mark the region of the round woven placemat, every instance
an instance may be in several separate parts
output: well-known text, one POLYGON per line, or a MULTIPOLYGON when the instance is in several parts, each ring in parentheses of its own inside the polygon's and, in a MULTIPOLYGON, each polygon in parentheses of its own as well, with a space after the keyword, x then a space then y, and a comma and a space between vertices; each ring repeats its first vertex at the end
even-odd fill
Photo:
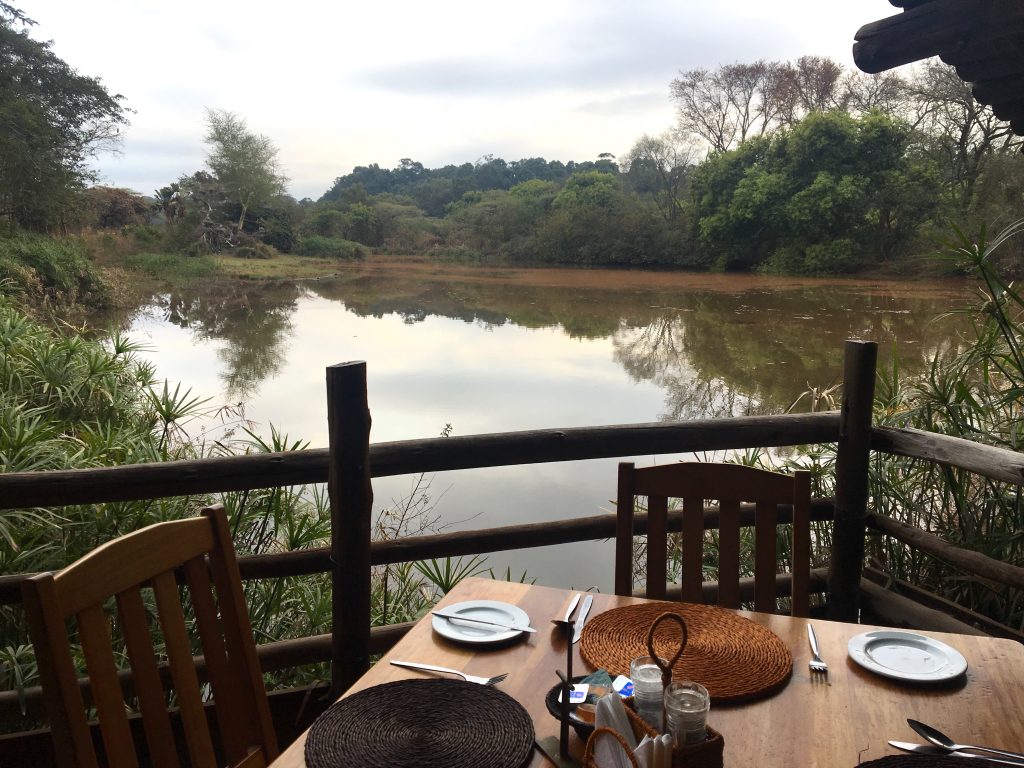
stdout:
MULTIPOLYGON (((630 662, 634 658, 648 655, 647 634, 654 620, 664 612, 678 613, 686 623, 689 638, 684 652, 673 668, 674 679, 696 681, 708 688, 713 703, 734 703, 769 695, 784 687, 792 674, 792 656, 782 640, 767 628, 727 610, 712 606, 666 602, 651 602, 607 610, 585 624, 580 643, 581 656, 593 667, 606 669, 613 675, 628 675, 630 662)), ((656 631, 653 644, 659 656, 671 658, 679 647, 679 629, 664 622, 656 631)))
POLYGON ((334 704, 317 719, 310 729, 305 747, 305 758, 308 768, 342 768, 346 766, 373 768, 521 768, 532 754, 534 731, 532 720, 522 706, 506 694, 490 686, 445 679, 430 680, 406 680, 383 684, 357 693, 334 704))
POLYGON ((860 763, 857 768, 970 768, 979 764, 976 759, 935 755, 911 754, 886 756, 867 762, 860 763))

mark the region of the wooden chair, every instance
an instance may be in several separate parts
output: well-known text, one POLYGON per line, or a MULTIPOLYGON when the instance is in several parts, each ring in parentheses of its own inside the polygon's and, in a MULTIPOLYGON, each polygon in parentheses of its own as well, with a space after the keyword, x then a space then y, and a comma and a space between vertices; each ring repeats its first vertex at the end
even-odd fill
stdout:
POLYGON ((201 517, 155 524, 107 543, 57 573, 38 574, 23 584, 23 596, 59 764, 71 768, 93 768, 100 765, 135 768, 139 762, 112 647, 111 632, 115 617, 132 667, 134 692, 141 715, 150 764, 157 768, 177 768, 186 762, 180 759, 151 630, 162 638, 190 766, 202 768, 224 765, 264 766, 277 756, 277 744, 224 508, 219 505, 202 510, 201 517), (175 571, 187 586, 215 706, 216 735, 209 728, 175 571), (75 618, 104 749, 94 746, 73 661, 66 621, 75 618), (216 743, 224 760, 214 756, 216 743), (117 611, 108 602, 113 596, 117 611))
POLYGON ((618 476, 615 593, 621 595, 633 594, 633 547, 635 496, 648 497, 647 597, 664 600, 667 590, 668 498, 682 499, 682 600, 702 603, 702 575, 705 502, 719 502, 719 606, 740 608, 740 502, 755 503, 754 606, 757 611, 776 612, 776 560, 777 504, 792 505, 792 616, 809 615, 810 545, 810 476, 806 470, 787 475, 735 464, 684 462, 638 469, 626 462, 620 464, 618 476))

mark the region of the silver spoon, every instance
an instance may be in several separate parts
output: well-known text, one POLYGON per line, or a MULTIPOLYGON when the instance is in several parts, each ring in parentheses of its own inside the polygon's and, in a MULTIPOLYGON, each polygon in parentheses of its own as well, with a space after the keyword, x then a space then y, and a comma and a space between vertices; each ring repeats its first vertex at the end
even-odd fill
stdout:
POLYGON ((918 721, 909 718, 907 722, 914 731, 933 744, 949 752, 963 750, 974 750, 1008 757, 1024 761, 1024 754, 992 748, 972 745, 958 744, 941 732, 934 728, 918 721))

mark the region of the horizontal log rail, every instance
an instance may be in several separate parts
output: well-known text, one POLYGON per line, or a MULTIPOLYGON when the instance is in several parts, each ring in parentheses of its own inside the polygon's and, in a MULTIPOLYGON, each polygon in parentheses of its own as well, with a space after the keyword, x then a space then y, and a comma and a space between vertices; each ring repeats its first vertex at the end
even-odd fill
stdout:
POLYGON ((931 461, 948 466, 966 470, 997 481, 1020 485, 1024 485, 1024 454, 998 447, 985 445, 964 439, 911 428, 897 429, 876 427, 872 429, 871 446, 873 450, 900 456, 931 461))
MULTIPOLYGON (((596 516, 402 538, 371 543, 371 565, 378 565, 530 548, 613 538, 615 534, 615 516, 606 512, 596 516)), ((330 571, 330 551, 327 547, 313 549, 238 557, 242 579, 282 578, 324 573, 330 571)), ((21 603, 20 584, 34 574, 25 573, 0 577, 0 605, 21 603)), ((824 521, 833 519, 833 505, 830 499, 818 499, 811 503, 811 520, 824 521)), ((754 505, 741 505, 740 524, 743 528, 754 524, 754 505)), ((717 509, 707 509, 704 518, 705 531, 719 528, 717 509)), ((647 514, 637 514, 634 523, 635 535, 645 535, 647 531, 647 514)), ((791 520, 791 508, 787 505, 779 505, 778 522, 783 525, 791 520)), ((681 510, 669 515, 677 531, 681 525, 681 510)))
POLYGON ((960 548, 946 542, 930 532, 902 523, 884 515, 869 512, 866 522, 869 527, 888 535, 918 550, 934 556, 973 575, 1018 589, 1024 589, 1024 568, 993 559, 981 553, 960 548))
MULTIPOLYGON (((835 442, 839 428, 839 412, 820 413, 542 430, 377 443, 370 446, 371 476, 376 477, 464 469, 617 457, 781 446, 835 442)), ((137 500, 215 492, 236 491, 327 482, 328 449, 308 450, 88 469, 0 474, 0 509, 137 500)))

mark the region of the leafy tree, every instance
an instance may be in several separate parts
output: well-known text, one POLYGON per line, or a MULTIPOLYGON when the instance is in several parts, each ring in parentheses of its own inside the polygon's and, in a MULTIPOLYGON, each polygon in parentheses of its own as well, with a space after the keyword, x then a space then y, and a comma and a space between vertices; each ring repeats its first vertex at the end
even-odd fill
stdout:
POLYGON ((114 229, 136 224, 145 224, 153 211, 152 202, 131 190, 101 186, 94 186, 82 192, 81 197, 80 215, 81 223, 86 226, 104 229, 114 229))
POLYGON ((858 119, 840 112, 811 114, 790 131, 749 141, 738 149, 713 156, 695 172, 693 188, 697 230, 703 244, 720 269, 746 269, 765 267, 786 272, 842 272, 905 254, 917 230, 935 210, 936 166, 911 152, 912 133, 906 125, 876 112, 858 119))
POLYGON ((32 230, 47 231, 64 225, 67 211, 75 204, 76 193, 95 177, 86 164, 100 150, 111 147, 119 139, 121 126, 128 123, 120 95, 110 95, 99 79, 82 76, 51 51, 51 43, 33 40, 27 30, 34 22, 13 6, 3 3, 0 7, 0 220, 32 230))
POLYGON ((228 201, 240 206, 237 228, 240 232, 244 227, 246 213, 252 207, 267 204, 275 195, 284 194, 287 179, 280 173, 277 156, 277 149, 268 137, 250 132, 242 118, 228 111, 208 109, 206 143, 210 146, 207 163, 214 176, 228 196, 228 201))

